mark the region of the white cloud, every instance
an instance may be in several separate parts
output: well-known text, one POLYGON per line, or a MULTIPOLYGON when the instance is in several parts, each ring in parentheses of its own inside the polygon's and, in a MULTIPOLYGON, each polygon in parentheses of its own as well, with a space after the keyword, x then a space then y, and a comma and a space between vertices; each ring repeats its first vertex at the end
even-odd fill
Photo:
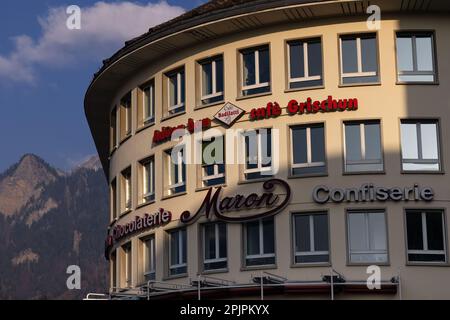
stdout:
POLYGON ((184 9, 176 6, 172 6, 165 2, 141 4, 126 1, 114 3, 98 2, 91 7, 81 7, 81 30, 69 30, 66 26, 67 16, 65 7, 50 8, 46 17, 37 18, 42 32, 38 39, 33 39, 25 34, 13 38, 15 48, 8 54, 0 57, 0 80, 11 80, 19 82, 33 82, 36 78, 36 66, 53 67, 62 67, 86 61, 97 61, 110 56, 127 41, 148 31, 149 28, 182 14, 184 9))

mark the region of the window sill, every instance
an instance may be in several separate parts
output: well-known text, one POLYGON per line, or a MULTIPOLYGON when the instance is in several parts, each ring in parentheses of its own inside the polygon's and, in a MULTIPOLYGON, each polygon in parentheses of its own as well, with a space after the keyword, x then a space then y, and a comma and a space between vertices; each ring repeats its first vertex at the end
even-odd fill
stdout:
POLYGON ((297 175, 288 175, 288 179, 299 179, 306 178, 323 177, 327 177, 329 176, 328 172, 324 173, 311 174, 297 175))
POLYGON ((285 88, 284 93, 289 93, 301 91, 316 90, 325 89, 325 86, 321 85, 323 86, 316 86, 300 88, 294 88, 286 89, 285 88))
POLYGON ((325 262, 327 263, 297 263, 291 264, 290 268, 300 268, 325 267, 331 267, 331 263, 329 262, 325 262))
POLYGON ((122 139, 119 145, 120 146, 121 146, 127 142, 132 136, 133 135, 129 134, 127 136, 122 139))
POLYGON ((118 149, 118 146, 115 146, 110 152, 110 156, 109 154, 110 160, 114 154, 115 154, 118 149))
POLYGON ((225 269, 208 270, 203 271, 199 274, 200 276, 205 275, 218 274, 222 274, 230 272, 228 268, 223 268, 225 269))
POLYGON ((261 97, 268 96, 272 95, 272 91, 267 92, 263 93, 262 93, 250 95, 242 96, 242 95, 237 97, 236 100, 236 101, 240 101, 249 99, 261 97))
POLYGON ((338 87, 340 88, 353 87, 370 86, 381 86, 381 82, 377 82, 373 83, 362 83, 344 84, 339 84, 338 87))
POLYGON ((419 85, 432 86, 436 86, 440 85, 439 81, 433 82, 398 82, 397 80, 396 85, 419 85))
POLYGON ((180 116, 185 115, 186 113, 186 111, 181 112, 170 115, 166 115, 161 118, 161 122, 164 122, 177 117, 180 116))
POLYGON ((380 262, 369 262, 357 263, 347 262, 346 265, 348 267, 366 267, 374 265, 380 266, 387 267, 391 265, 390 262, 378 263, 380 262))
POLYGON ((187 195, 187 194, 186 190, 185 192, 178 193, 176 194, 163 196, 161 199, 162 201, 167 200, 178 197, 182 196, 187 195))
POLYGON ((401 173, 401 174, 408 175, 445 175, 445 171, 406 171, 402 170, 401 173))
POLYGON ((110 228, 116 224, 119 219, 120 218, 115 218, 110 222, 109 226, 110 228))
POLYGON ((343 172, 342 175, 345 176, 350 176, 367 175, 384 175, 387 173, 384 170, 382 171, 370 171, 364 172, 366 171, 358 172, 343 172))
POLYGON ((146 207, 155 203, 156 203, 156 200, 152 200, 152 201, 140 204, 136 207, 136 210, 146 207))
POLYGON ((185 274, 174 275, 170 275, 163 278, 163 281, 179 279, 183 278, 187 278, 188 277, 188 273, 183 273, 185 274))
POLYGON ((450 267, 450 263, 446 262, 438 262, 434 263, 430 262, 406 262, 406 266, 415 267, 450 267))
POLYGON ((223 188, 227 187, 227 184, 217 184, 219 185, 215 185, 206 187, 200 187, 196 188, 195 192, 200 192, 209 190, 211 188, 217 188, 221 187, 223 188))
POLYGON ((132 212, 132 209, 130 209, 125 211, 121 213, 120 212, 119 219, 120 219, 128 215, 132 212))
POLYGON ((241 267, 240 271, 247 271, 264 270, 270 270, 277 269, 277 265, 275 264, 276 265, 271 264, 273 265, 269 265, 251 266, 247 266, 241 267))
POLYGON ((144 131, 144 130, 149 128, 155 126, 155 122, 151 123, 148 124, 144 125, 143 125, 136 129, 136 134, 140 133, 140 132, 144 131))
POLYGON ((270 176, 270 177, 258 179, 250 180, 242 180, 238 181, 237 185, 243 185, 257 183, 265 182, 273 179, 274 177, 275 176, 270 176))
POLYGON ((199 105, 194 108, 194 111, 203 109, 211 107, 220 105, 225 103, 225 100, 220 100, 222 101, 215 102, 208 104, 203 104, 199 105))

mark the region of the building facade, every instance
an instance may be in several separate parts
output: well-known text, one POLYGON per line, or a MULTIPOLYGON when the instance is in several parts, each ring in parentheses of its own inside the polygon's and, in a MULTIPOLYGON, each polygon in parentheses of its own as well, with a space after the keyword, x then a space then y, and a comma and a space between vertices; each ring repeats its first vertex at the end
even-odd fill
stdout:
POLYGON ((105 253, 110 262, 111 293, 117 296, 196 299, 200 286, 202 298, 257 298, 290 299, 312 298, 359 299, 450 299, 450 281, 448 216, 450 207, 449 149, 450 95, 450 4, 445 1, 304 1, 212 1, 129 42, 103 65, 86 93, 85 110, 110 185, 111 197, 111 214, 105 253), (379 29, 368 23, 368 5, 376 5, 382 10, 379 29), (379 288, 369 288, 366 280, 379 276, 379 288), (206 160, 205 154, 213 155, 213 161, 206 160))

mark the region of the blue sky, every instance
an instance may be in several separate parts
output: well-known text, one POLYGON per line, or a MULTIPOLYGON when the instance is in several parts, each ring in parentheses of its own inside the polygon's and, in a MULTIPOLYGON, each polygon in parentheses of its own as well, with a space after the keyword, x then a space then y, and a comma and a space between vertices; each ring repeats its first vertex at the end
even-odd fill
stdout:
POLYGON ((0 17, 0 173, 17 161, 26 153, 35 153, 57 167, 66 170, 81 162, 96 151, 84 114, 83 105, 84 93, 94 73, 100 66, 102 60, 110 56, 123 45, 123 42, 146 31, 149 27, 175 16, 204 2, 199 0, 167 0, 164 4, 157 0, 139 1, 109 1, 77 0, 70 2, 55 0, 32 1, 28 0, 2 0, 2 8, 0 17), (73 3, 81 8, 81 30, 68 30, 65 25, 67 17, 65 9, 73 3))

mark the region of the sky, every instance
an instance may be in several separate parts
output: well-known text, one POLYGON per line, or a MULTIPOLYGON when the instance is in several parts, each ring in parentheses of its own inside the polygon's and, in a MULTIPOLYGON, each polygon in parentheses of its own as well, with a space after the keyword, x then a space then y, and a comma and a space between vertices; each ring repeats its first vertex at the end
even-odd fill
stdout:
POLYGON ((146 32, 149 28, 172 18, 205 2, 200 0, 172 0, 110 1, 76 0, 69 2, 61 0, 2 0, 2 8, 0 17, 0 173, 19 160, 24 154, 34 153, 59 169, 67 170, 79 164, 97 152, 84 113, 83 101, 85 92, 94 74, 100 67, 103 60, 109 57, 124 45, 124 42, 146 32), (70 16, 66 11, 70 5, 77 5, 81 10, 81 30, 68 30, 66 23, 70 16))

